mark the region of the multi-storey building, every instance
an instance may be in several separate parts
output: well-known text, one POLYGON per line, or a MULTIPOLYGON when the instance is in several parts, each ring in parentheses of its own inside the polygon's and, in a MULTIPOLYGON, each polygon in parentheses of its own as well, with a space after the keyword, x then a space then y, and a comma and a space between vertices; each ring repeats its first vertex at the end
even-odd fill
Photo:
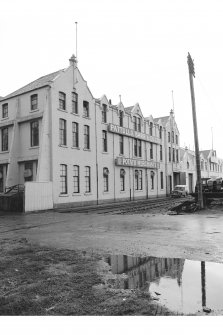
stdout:
POLYGON ((40 78, 1 99, 0 104, 1 117, 0 122, 0 192, 4 193, 5 187, 26 183, 28 193, 24 193, 27 201, 33 198, 33 203, 37 203, 38 196, 44 198, 47 204, 47 197, 52 197, 51 206, 56 207, 112 201, 131 200, 154 197, 165 196, 171 192, 172 186, 178 183, 180 171, 179 164, 179 133, 172 111, 169 116, 154 119, 152 116, 144 118, 140 107, 138 103, 130 107, 125 108, 121 100, 117 105, 113 105, 104 94, 101 99, 95 99, 77 67, 75 57, 71 56, 69 67, 40 78))

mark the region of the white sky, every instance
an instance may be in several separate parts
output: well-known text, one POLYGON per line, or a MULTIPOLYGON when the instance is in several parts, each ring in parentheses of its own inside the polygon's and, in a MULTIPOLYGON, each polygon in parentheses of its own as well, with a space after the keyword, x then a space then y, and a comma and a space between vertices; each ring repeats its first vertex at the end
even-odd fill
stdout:
POLYGON ((78 21, 78 66, 94 96, 98 98, 105 94, 114 104, 118 103, 120 93, 125 107, 139 103, 145 117, 151 114, 155 117, 168 115, 172 105, 172 89, 174 93, 175 116, 181 136, 181 146, 187 145, 193 150, 193 130, 187 59, 188 50, 195 62, 195 90, 200 150, 210 149, 212 145, 211 127, 213 127, 214 148, 218 156, 223 158, 222 134, 223 130, 223 97, 222 93, 223 63, 223 0, 217 0, 137 0, 62 0, 37 0, 0 0, 0 38, 1 42, 0 81, 0 95, 4 96, 41 76, 68 66, 68 60, 75 51, 75 21, 78 21))

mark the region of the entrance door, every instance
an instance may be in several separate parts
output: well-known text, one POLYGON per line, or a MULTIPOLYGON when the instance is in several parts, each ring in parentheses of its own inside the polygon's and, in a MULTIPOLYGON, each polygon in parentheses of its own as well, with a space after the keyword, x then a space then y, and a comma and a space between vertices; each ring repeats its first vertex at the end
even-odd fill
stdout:
POLYGON ((188 175, 189 189, 189 193, 192 193, 193 191, 193 174, 189 173, 188 175))

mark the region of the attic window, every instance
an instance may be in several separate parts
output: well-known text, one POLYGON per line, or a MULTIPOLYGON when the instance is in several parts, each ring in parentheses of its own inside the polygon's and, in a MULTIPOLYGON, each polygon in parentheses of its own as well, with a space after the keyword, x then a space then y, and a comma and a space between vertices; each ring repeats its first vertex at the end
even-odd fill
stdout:
POLYGON ((2 105, 2 118, 4 118, 8 117, 8 103, 6 103, 2 105))
POLYGON ((59 108, 63 110, 66 110, 66 94, 62 92, 59 92, 59 108))
POLYGON ((36 94, 32 94, 34 95, 31 95, 30 99, 31 107, 31 111, 36 110, 38 107, 38 95, 36 94))

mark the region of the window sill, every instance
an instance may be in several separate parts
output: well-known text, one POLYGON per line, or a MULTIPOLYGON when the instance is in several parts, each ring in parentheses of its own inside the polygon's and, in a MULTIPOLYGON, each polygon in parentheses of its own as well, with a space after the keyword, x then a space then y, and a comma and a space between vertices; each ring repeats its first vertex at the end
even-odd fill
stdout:
POLYGON ((29 150, 35 149, 39 149, 39 146, 33 146, 29 147, 29 150))
POLYGON ((81 114, 72 112, 69 114, 73 114, 72 115, 80 117, 80 115, 81 114))
POLYGON ((30 114, 31 113, 39 112, 39 109, 33 109, 35 110, 30 110, 30 114))
POLYGON ((107 151, 102 151, 102 154, 109 154, 109 152, 107 151))
POLYGON ((72 193, 72 196, 81 196, 81 194, 79 193, 72 193))
POLYGON ((68 113, 67 110, 62 110, 64 109, 57 108, 57 110, 63 112, 68 113))
POLYGON ((120 152, 119 156, 123 157, 124 156, 124 152, 122 155, 120 152))
POLYGON ((71 149, 81 150, 80 149, 80 147, 73 147, 72 145, 71 149))
POLYGON ((87 196, 91 196, 93 194, 90 192, 85 192, 84 195, 87 196))
POLYGON ((62 148, 68 148, 68 146, 66 145, 59 144, 58 146, 62 148))
POLYGON ((69 197, 69 195, 67 194, 59 194, 59 197, 69 197))
POLYGON ((108 125, 108 122, 105 122, 101 121, 101 124, 108 125))
POLYGON ((127 192, 125 191, 127 190, 123 190, 119 192, 122 194, 127 192))
POLYGON ((1 154, 9 153, 8 149, 7 151, 0 151, 0 155, 1 154))
POLYGON ((87 116, 83 116, 85 115, 81 116, 85 119, 91 120, 91 118, 87 116))
POLYGON ((91 149, 83 148, 84 152, 85 151, 91 152, 91 149))
POLYGON ((4 121, 9 120, 9 116, 5 117, 3 117, 2 116, 1 121, 4 121))
POLYGON ((143 192, 143 190, 133 190, 138 193, 143 192))

